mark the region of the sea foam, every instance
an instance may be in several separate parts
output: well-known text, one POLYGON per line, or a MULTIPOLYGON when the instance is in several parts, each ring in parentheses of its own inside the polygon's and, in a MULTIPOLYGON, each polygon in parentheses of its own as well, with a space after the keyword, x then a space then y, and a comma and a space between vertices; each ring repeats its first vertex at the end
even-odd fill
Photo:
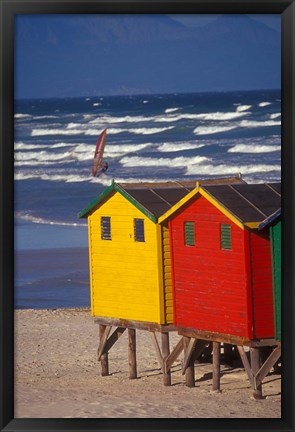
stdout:
POLYGON ((191 165, 187 167, 186 175, 235 175, 239 173, 245 175, 249 174, 268 173, 274 171, 280 173, 281 169, 281 165, 270 165, 266 164, 248 165, 237 165, 221 164, 217 165, 207 164, 196 166, 191 165))
POLYGON ((173 108, 169 108, 165 109, 165 113, 169 113, 174 112, 179 110, 179 108, 177 107, 173 108))
POLYGON ((253 105, 238 105, 236 109, 237 112, 241 112, 249 110, 252 106, 253 105))
POLYGON ((23 220, 38 224, 54 225, 61 226, 67 226, 78 227, 76 226, 83 227, 87 227, 87 223, 80 222, 78 223, 63 222, 59 221, 54 221, 50 220, 37 216, 32 215, 32 214, 20 212, 15 212, 15 217, 23 220))
POLYGON ((197 135, 205 135, 216 134, 226 132, 237 128, 239 126, 237 125, 229 125, 227 126, 200 126, 194 129, 194 133, 197 135))
POLYGON ((157 150, 161 152, 177 152, 187 150, 192 150, 204 147, 204 144, 185 143, 181 143, 175 142, 177 143, 164 143, 158 146, 157 150))
POLYGON ((265 153, 279 151, 281 150, 281 146, 273 145, 254 145, 248 144, 250 145, 244 144, 238 144, 228 150, 229 153, 265 153))
POLYGON ((154 166, 163 167, 185 167, 189 165, 193 165, 202 163, 209 160, 207 157, 201 156, 185 157, 182 156, 174 158, 155 158, 133 157, 125 157, 120 160, 120 163, 125 167, 150 167, 154 166))

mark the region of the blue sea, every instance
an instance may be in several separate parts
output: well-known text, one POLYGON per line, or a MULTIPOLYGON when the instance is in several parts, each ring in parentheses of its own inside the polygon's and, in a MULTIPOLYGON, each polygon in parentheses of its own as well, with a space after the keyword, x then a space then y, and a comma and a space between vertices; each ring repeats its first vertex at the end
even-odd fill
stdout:
POLYGON ((87 221, 77 219, 77 214, 105 188, 114 180, 120 182, 191 180, 239 175, 246 181, 252 183, 280 181, 281 175, 281 94, 279 90, 261 91, 157 95, 92 97, 53 99, 16 100, 15 106, 15 308, 28 308, 88 307, 90 303, 89 292, 87 233, 87 221), (107 127, 107 139, 104 158, 109 164, 109 170, 99 178, 91 177, 91 165, 97 137, 107 127))

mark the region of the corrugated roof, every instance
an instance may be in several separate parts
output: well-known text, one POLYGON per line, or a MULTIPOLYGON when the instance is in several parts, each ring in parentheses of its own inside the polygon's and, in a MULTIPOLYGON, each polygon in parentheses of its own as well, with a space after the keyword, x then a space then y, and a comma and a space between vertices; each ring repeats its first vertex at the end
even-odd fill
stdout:
MULTIPOLYGON (((124 188, 125 191, 131 196, 141 205, 144 207, 155 216, 158 217, 165 213, 168 210, 177 202, 182 198, 188 194, 189 190, 181 186, 178 187, 170 188, 166 190, 162 188, 160 189, 149 187, 138 189, 134 189, 124 188)), ((193 188, 190 189, 193 190, 193 188)))
MULTIPOLYGON (((139 183, 135 184, 121 183, 117 184, 124 190, 142 206, 145 208, 157 218, 161 216, 190 192, 196 188, 196 182, 190 181, 176 182, 178 181, 169 181, 171 182, 147 183, 139 183)), ((222 179, 209 179, 199 180, 198 183, 201 184, 234 183, 232 184, 244 182, 238 178, 224 178, 222 179)))
POLYGON ((250 222, 260 222, 272 214, 281 207, 281 187, 280 183, 262 184, 245 184, 219 185, 202 185, 202 189, 233 214, 238 219, 243 223, 250 222))
MULTIPOLYGON (((170 182, 146 183, 117 183, 113 182, 111 186, 104 190, 101 194, 79 213, 78 217, 81 218, 86 217, 92 213, 103 202, 112 194, 115 192, 119 192, 134 205, 137 207, 152 220, 155 222, 157 218, 161 216, 180 200, 193 190, 196 188, 196 181, 168 181, 170 182)), ((200 184, 229 184, 244 183, 243 180, 237 177, 230 177, 232 178, 212 179, 206 179, 197 181, 200 184)))

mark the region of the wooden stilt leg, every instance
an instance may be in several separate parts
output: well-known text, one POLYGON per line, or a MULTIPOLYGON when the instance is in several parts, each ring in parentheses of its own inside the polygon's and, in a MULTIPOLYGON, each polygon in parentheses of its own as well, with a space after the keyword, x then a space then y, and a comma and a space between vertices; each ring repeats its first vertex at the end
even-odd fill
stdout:
POLYGON ((136 351, 136 330, 134 329, 128 329, 128 353, 129 373, 129 378, 132 379, 136 379, 137 377, 137 372, 136 351))
MULTIPOLYGON (((164 360, 168 357, 170 353, 169 340, 169 332, 162 332, 161 335, 162 353, 163 359, 164 360)), ((163 382, 165 386, 170 386, 171 384, 171 373, 170 368, 166 373, 164 370, 163 377, 163 382)))
MULTIPOLYGON (((254 376, 256 375, 260 368, 260 349, 256 347, 252 347, 254 348, 250 348, 250 354, 251 366, 252 372, 254 376)), ((254 388, 253 395, 254 398, 257 399, 262 399, 262 384, 260 384, 256 387, 258 388, 254 388)))
MULTIPOLYGON (((195 358, 194 353, 194 351, 192 351, 190 358, 187 364, 187 366, 185 370, 185 383, 187 387, 195 387, 195 379, 194 362, 195 358)), ((190 338, 188 337, 183 337, 184 349, 185 353, 189 346, 190 340, 190 338)))
MULTIPOLYGON (((108 357, 108 353, 106 353, 102 355, 100 360, 101 364, 101 374, 102 376, 106 376, 109 375, 109 368, 108 357)), ((104 325, 99 325, 99 335, 101 341, 102 339, 107 326, 104 325)))
POLYGON ((213 377, 212 390, 215 391, 220 391, 220 343, 218 342, 213 342, 213 377))

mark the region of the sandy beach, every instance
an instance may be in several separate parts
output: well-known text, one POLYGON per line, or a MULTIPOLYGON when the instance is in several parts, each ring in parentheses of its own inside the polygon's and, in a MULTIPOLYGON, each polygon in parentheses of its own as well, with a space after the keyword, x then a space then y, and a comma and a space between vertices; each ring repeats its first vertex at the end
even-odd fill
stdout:
MULTIPOLYGON (((185 379, 181 372, 182 355, 172 367, 172 386, 164 387, 161 371, 150 338, 145 331, 137 331, 137 357, 138 379, 130 380, 128 374, 127 334, 121 337, 109 353, 110 376, 104 377, 100 376, 100 365, 97 359, 98 335, 98 326, 93 320, 87 308, 71 309, 15 310, 15 418, 281 418, 281 375, 272 372, 265 378, 263 386, 264 400, 255 400, 252 396, 251 387, 244 370, 240 367, 233 368, 222 363, 221 392, 212 392, 212 366, 209 362, 195 365, 196 386, 192 388, 185 387, 185 379)), ((177 344, 179 337, 175 332, 170 335, 171 347, 177 344)))

